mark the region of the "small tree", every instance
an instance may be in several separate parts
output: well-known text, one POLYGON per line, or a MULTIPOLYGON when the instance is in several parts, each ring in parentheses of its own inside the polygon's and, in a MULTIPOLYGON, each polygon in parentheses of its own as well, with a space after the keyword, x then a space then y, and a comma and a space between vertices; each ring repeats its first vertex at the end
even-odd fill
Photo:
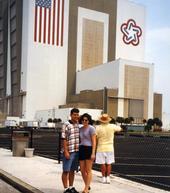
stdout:
POLYGON ((94 125, 100 125, 100 121, 99 120, 95 120, 97 121, 94 121, 94 125))
POLYGON ((50 123, 54 122, 53 121, 52 118, 49 118, 47 122, 50 123))
POLYGON ((119 115, 116 119, 116 122, 120 123, 122 125, 123 122, 124 124, 124 118, 123 117, 119 117, 119 115))
POLYGON ((114 118, 112 116, 111 118, 110 124, 111 122, 111 124, 115 124, 116 122, 114 118))
POLYGON ((129 117, 130 123, 131 125, 134 121, 134 118, 133 117, 129 117))
POLYGON ((58 119, 54 118, 53 121, 53 123, 57 123, 58 121, 58 119))
POLYGON ((121 125, 121 127, 123 131, 123 132, 127 133, 128 130, 126 125, 121 125))
POLYGON ((146 125, 145 124, 144 130, 145 132, 149 132, 150 130, 150 126, 146 125))
POLYGON ((153 119, 149 118, 151 119, 148 119, 147 124, 145 126, 144 130, 148 132, 151 130, 154 124, 153 119))
POLYGON ((162 127, 161 129, 162 125, 162 121, 158 118, 154 118, 153 121, 153 130, 156 131, 162 131, 162 127))
POLYGON ((143 119, 143 124, 146 125, 147 121, 146 119, 143 119))
POLYGON ((131 122, 130 118, 125 118, 124 121, 125 124, 130 124, 131 122))
POLYGON ((58 118, 58 123, 61 123, 62 121, 62 119, 60 118, 58 118))

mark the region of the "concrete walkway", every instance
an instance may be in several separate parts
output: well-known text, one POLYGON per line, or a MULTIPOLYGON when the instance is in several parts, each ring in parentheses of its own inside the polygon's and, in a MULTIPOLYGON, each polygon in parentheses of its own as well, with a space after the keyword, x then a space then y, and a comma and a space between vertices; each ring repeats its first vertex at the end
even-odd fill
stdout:
MULTIPOLYGON (((30 158, 22 157, 12 157, 12 151, 0 148, 0 177, 1 177, 14 185, 19 188, 25 193, 29 192, 30 193, 63 193, 63 188, 61 178, 62 165, 57 162, 58 161, 37 156, 34 156, 30 158)), ((90 193, 113 193, 111 192, 118 193, 164 193, 170 191, 165 191, 160 189, 154 188, 124 179, 115 176, 111 176, 111 184, 103 184, 100 182, 101 178, 100 172, 93 171, 93 180, 91 185, 91 189, 90 193)), ((75 182, 74 184, 77 190, 81 192, 83 189, 83 183, 82 178, 80 172, 77 172, 75 178, 75 182)))

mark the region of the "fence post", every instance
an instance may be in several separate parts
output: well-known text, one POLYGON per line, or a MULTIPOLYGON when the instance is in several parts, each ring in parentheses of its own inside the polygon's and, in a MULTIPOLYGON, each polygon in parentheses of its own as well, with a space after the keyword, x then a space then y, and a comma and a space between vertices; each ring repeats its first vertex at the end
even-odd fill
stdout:
POLYGON ((12 152, 12 144, 13 132, 13 127, 9 127, 11 131, 11 141, 10 148, 12 152))
POLYGON ((58 142, 58 164, 60 164, 61 154, 61 128, 58 128, 59 139, 58 142))
POLYGON ((33 126, 30 131, 31 136, 30 139, 30 148, 33 148, 33 126))

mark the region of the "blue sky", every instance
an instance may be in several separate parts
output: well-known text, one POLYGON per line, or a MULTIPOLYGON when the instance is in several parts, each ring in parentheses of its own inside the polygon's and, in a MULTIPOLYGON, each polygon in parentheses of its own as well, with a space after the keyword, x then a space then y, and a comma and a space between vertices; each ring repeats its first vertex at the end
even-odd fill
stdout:
POLYGON ((132 1, 145 6, 146 12, 146 43, 145 56, 146 62, 149 62, 154 63, 154 92, 161 93, 163 94, 163 112, 170 114, 170 0, 130 0, 132 1))

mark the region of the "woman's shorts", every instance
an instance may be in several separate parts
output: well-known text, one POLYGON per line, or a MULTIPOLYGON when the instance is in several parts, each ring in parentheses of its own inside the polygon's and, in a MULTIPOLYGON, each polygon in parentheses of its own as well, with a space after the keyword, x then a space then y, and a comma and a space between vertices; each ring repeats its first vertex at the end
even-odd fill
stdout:
POLYGON ((97 152, 96 154, 96 158, 95 162, 98 164, 108 164, 115 163, 115 159, 114 152, 97 152))
POLYGON ((90 160, 91 158, 92 150, 92 146, 86 146, 80 145, 79 148, 79 160, 90 160))

